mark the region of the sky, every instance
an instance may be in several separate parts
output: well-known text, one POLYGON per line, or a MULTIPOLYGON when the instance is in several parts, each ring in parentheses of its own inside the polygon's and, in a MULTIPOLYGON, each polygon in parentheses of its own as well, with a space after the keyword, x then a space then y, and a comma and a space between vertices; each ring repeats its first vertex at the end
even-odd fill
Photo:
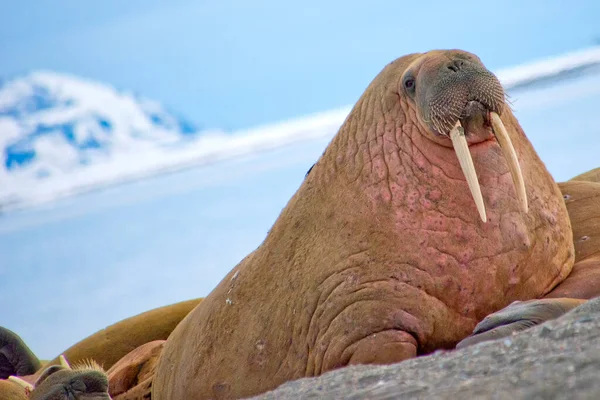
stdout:
POLYGON ((600 38, 600 2, 551 0, 535 1, 509 0, 490 2, 473 1, 451 2, 438 0, 423 2, 330 0, 279 1, 271 0, 231 0, 209 1, 173 0, 166 2, 154 0, 105 0, 101 2, 84 2, 80 0, 38 0, 34 3, 0 0, 0 78, 7 78, 36 69, 47 69, 74 74, 112 84, 118 88, 131 90, 158 101, 202 127, 232 130, 255 126, 352 104, 386 63, 404 54, 438 48, 460 48, 476 53, 490 69, 494 70, 591 46, 600 38))

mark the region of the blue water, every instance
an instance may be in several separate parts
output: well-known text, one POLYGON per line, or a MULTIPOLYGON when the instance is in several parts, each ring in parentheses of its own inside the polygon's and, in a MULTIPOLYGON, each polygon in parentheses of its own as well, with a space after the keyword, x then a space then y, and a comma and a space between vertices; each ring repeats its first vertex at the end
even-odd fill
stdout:
MULTIPOLYGON (((259 245, 281 210, 301 183, 307 170, 323 151, 329 140, 322 139, 259 155, 180 172, 63 200, 41 208, 5 215, 0 220, 0 324, 18 332, 37 354, 44 358, 53 357, 77 341, 114 322, 155 307, 207 294, 233 266, 259 245)), ((512 93, 513 107, 534 146, 556 180, 564 180, 600 165, 600 124, 595 122, 600 104, 600 74, 572 80, 549 87, 512 93)))

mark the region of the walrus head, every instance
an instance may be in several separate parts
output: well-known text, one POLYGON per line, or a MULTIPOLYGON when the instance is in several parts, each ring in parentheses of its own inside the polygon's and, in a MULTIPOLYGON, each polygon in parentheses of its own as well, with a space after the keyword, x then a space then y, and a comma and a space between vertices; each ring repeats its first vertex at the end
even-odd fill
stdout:
POLYGON ((33 385, 18 377, 12 376, 8 379, 23 387, 30 400, 111 400, 108 390, 109 383, 108 378, 104 370, 94 361, 88 360, 76 365, 72 368, 64 356, 60 356, 60 365, 52 365, 44 369, 33 385))
POLYGON ((487 221, 485 208, 476 172, 468 147, 486 141, 496 139, 500 145, 510 170, 522 211, 527 212, 528 206, 524 183, 518 160, 511 141, 500 116, 506 106, 504 90, 497 77, 485 67, 475 55, 466 52, 454 50, 455 51, 433 51, 417 57, 408 66, 402 75, 400 80, 401 90, 413 101, 413 105, 424 132, 441 145, 453 145, 482 220, 487 221))

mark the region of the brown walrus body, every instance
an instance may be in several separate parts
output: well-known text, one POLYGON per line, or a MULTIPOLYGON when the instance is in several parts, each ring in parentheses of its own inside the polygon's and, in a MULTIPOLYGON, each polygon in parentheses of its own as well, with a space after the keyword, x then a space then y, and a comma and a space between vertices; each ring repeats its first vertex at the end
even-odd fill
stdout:
MULTIPOLYGON (((62 353, 70 362, 77 363, 91 359, 107 370, 128 353, 146 343, 156 340, 165 340, 181 320, 196 306, 203 300, 199 298, 184 301, 150 310, 118 322, 99 331, 75 344, 62 353)), ((43 368, 59 364, 59 356, 45 364, 43 368)))
POLYGON ((282 212, 264 242, 228 274, 213 292, 178 325, 165 345, 153 383, 152 398, 156 400, 245 397, 267 391, 288 380, 315 375, 350 364, 396 362, 441 348, 451 348, 469 334, 482 318, 516 300, 535 299, 547 294, 571 272, 574 255, 570 224, 561 193, 507 106, 499 83, 474 55, 459 51, 438 51, 405 56, 386 66, 366 90, 314 168, 282 212), (481 221, 448 134, 457 118, 462 122, 487 209, 487 223, 481 221), (522 210, 506 160, 488 125, 487 112, 499 113, 516 151, 530 202, 527 214, 522 210))
POLYGON ((580 175, 567 182, 558 183, 565 201, 571 223, 575 254, 575 261, 570 274, 557 286, 542 298, 515 303, 486 317, 476 328, 473 334, 459 343, 458 348, 460 348, 483 341, 497 339, 528 328, 532 326, 557 317, 590 299, 600 295, 600 184, 594 180, 599 176, 596 169, 580 175))
POLYGON ((582 174, 578 175, 570 180, 571 181, 584 181, 600 183, 600 168, 596 168, 594 169, 586 172, 582 174))
MULTIPOLYGON (((570 181, 559 183, 568 210, 571 223, 576 256, 575 264, 571 273, 558 287, 546 296, 550 298, 567 297, 582 299, 587 299, 600 295, 600 180, 596 181, 591 179, 587 181, 579 178, 587 174, 583 174, 570 181)), ((587 176, 594 179, 600 177, 600 169, 592 170, 587 176)))
POLYGON ((145 344, 137 348, 122 358, 107 371, 109 382, 109 392, 113 400, 136 400, 149 399, 150 397, 152 382, 158 362, 165 340, 157 340, 145 344))
POLYGON ((26 393, 22 387, 8 380, 0 379, 0 399, 5 400, 28 400, 26 393))

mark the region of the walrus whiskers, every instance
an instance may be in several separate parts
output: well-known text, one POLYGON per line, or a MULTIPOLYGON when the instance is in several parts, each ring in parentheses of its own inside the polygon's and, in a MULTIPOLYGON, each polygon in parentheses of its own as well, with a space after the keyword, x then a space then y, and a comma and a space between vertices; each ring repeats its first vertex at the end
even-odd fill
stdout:
POLYGON ((454 149, 456 153, 463 172, 467 181, 470 190, 483 223, 487 221, 486 212, 481 192, 474 165, 470 154, 463 127, 458 120, 449 135, 452 141, 454 149))
POLYGON ((517 196, 523 212, 528 213, 528 202, 523 178, 520 166, 513 145, 507 132, 498 114, 494 112, 490 112, 490 119, 493 131, 502 150, 504 156, 508 164, 517 196))

